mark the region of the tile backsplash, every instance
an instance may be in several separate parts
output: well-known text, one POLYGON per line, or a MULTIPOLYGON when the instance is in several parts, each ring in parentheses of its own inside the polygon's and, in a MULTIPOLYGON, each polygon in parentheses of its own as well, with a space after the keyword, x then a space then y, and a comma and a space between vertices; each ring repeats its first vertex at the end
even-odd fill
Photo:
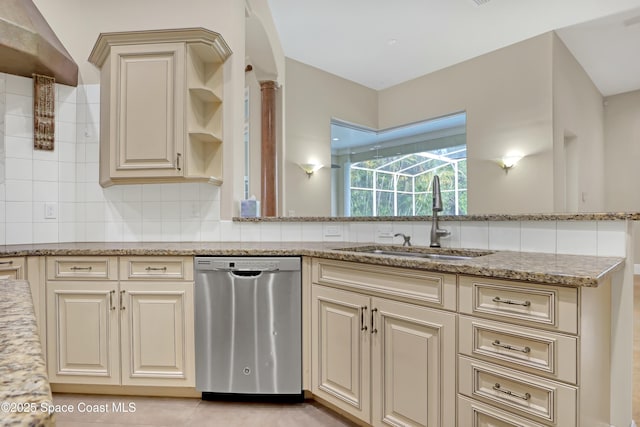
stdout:
MULTIPOLYGON (((430 224, 419 222, 239 222, 220 220, 220 188, 204 183, 123 185, 103 188, 98 184, 100 85, 81 85, 76 88, 56 84, 56 132, 55 151, 33 151, 33 116, 32 79, 0 73, 0 244, 48 243, 82 241, 328 241, 376 242, 383 244, 401 244, 402 239, 393 235, 399 233, 410 234, 413 245, 429 245, 430 224)), ((442 221, 440 226, 452 232, 440 241, 444 247, 618 256, 625 256, 626 226, 625 221, 442 221)))

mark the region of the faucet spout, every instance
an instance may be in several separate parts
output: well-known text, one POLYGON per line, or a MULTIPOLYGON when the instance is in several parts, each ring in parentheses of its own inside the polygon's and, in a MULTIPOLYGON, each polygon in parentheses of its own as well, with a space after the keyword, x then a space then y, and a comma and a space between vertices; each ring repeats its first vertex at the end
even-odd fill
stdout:
POLYGON ((439 179, 439 177, 435 174, 432 183, 432 224, 430 236, 430 247, 437 248, 441 247, 440 242, 440 237, 445 237, 451 235, 448 230, 439 228, 437 213, 443 210, 442 202, 439 179))

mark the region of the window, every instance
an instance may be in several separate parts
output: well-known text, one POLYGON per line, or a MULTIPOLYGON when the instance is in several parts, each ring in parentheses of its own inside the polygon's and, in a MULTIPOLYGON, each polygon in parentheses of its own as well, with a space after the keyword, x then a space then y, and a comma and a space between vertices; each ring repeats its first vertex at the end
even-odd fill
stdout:
POLYGON ((451 115, 382 131, 377 131, 334 120, 331 125, 332 153, 332 214, 350 216, 432 216, 432 182, 435 175, 439 175, 443 204, 443 215, 465 215, 467 211, 467 161, 466 138, 466 113, 451 115))
POLYGON ((419 216, 432 214, 432 183, 434 175, 439 175, 443 205, 443 215, 463 215, 467 213, 466 144, 442 149, 388 157, 380 157, 350 164, 350 210, 350 216, 419 216))

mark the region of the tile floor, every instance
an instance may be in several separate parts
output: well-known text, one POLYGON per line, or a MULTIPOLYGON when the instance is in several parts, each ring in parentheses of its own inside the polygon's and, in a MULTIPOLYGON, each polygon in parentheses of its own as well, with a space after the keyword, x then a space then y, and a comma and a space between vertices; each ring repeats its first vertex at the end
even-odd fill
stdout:
POLYGON ((172 427, 185 426, 216 426, 225 427, 242 426, 279 427, 318 427, 325 426, 336 427, 347 426, 352 427, 356 425, 314 402, 308 401, 298 404, 241 403, 203 401, 199 399, 123 396, 82 395, 78 394, 57 394, 53 396, 54 405, 68 405, 74 409, 73 413, 61 411, 56 414, 56 427, 103 427, 168 426, 172 427), (128 413, 118 408, 131 408, 128 413), (93 409, 97 412, 88 412, 93 409))

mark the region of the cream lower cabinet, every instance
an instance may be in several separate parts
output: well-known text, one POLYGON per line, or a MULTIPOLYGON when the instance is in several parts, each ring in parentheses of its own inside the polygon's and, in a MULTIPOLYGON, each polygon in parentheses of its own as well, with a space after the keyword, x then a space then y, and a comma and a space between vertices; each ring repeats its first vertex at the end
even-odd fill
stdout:
MULTIPOLYGON (((141 282, 110 280, 117 279, 118 257, 58 257, 47 259, 47 303, 48 361, 49 379, 53 383, 192 387, 195 383, 193 329, 193 283, 189 278, 182 282, 147 278, 141 282), (87 280, 91 274, 94 280, 87 280)), ((190 266, 190 258, 185 258, 182 262, 190 266)), ((154 259, 147 259, 155 269, 154 259)))
MULTIPOLYGON (((356 292, 313 283, 311 291, 311 328, 312 390, 313 394, 367 423, 377 426, 387 425, 404 426, 455 426, 455 394, 456 314, 373 295, 364 290, 356 292)), ((315 265, 314 279, 332 282, 349 270, 349 263, 323 261, 315 265)), ((375 268, 368 274, 373 284, 394 273, 375 268)), ((426 288, 430 286, 428 278, 423 280, 426 288)), ((361 283, 367 283, 367 275, 363 275, 361 283)), ((346 280, 360 281, 354 275, 346 280)), ((414 285, 421 280, 416 275, 414 285)))

